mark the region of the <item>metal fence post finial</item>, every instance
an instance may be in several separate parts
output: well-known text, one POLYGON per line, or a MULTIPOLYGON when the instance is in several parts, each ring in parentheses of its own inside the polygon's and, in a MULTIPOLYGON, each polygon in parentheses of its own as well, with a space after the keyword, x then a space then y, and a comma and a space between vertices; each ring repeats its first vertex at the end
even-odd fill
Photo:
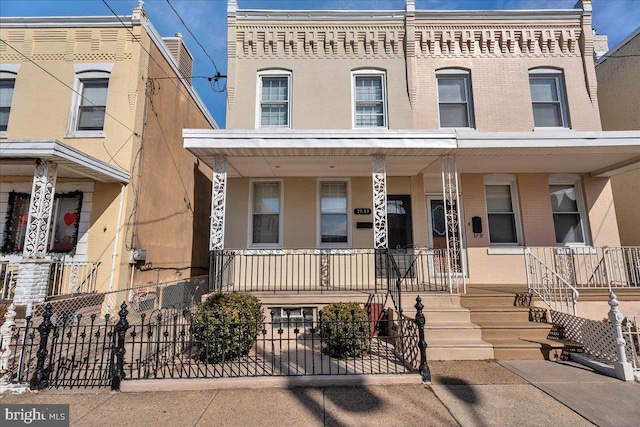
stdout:
POLYGON ((417 324, 419 337, 418 346, 420 354, 420 360, 419 371, 421 375, 423 383, 431 382, 431 374, 430 369, 427 363, 426 353, 427 345, 424 334, 424 328, 426 321, 425 317, 422 311, 424 307, 419 296, 417 296, 415 305, 416 311, 415 323, 417 324))
POLYGON ((51 303, 47 303, 42 315, 43 320, 37 329, 40 335, 40 341, 39 348, 36 354, 37 356, 37 362, 36 369, 33 376, 30 381, 30 390, 41 390, 48 385, 50 367, 45 368, 44 365, 48 352, 47 348, 49 335, 54 326, 51 320, 52 315, 53 315, 51 303))
POLYGON ((608 303, 611 307, 608 316, 609 319, 613 325, 615 333, 615 342, 618 361, 614 363, 614 366, 616 377, 625 381, 634 381, 633 369, 630 363, 627 362, 625 349, 626 343, 625 339, 623 337, 622 328, 621 326, 624 316, 618 308, 619 304, 616 295, 612 292, 609 293, 610 298, 608 303))
POLYGON ((126 352, 125 345, 125 336, 126 332, 129 327, 129 324, 126 318, 128 312, 126 303, 122 303, 121 308, 118 314, 119 316, 119 320, 115 327, 116 336, 114 338, 116 344, 113 351, 116 360, 114 366, 111 388, 113 390, 119 390, 121 382, 127 377, 124 370, 124 356, 126 352))

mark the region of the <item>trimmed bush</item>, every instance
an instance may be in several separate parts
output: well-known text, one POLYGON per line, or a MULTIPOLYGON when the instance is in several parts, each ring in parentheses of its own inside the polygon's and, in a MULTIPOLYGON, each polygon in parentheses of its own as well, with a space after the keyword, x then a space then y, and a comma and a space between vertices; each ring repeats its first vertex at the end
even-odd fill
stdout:
POLYGON ((320 313, 320 337, 324 347, 323 351, 330 356, 339 358, 352 357, 357 357, 366 352, 369 346, 369 339, 370 326, 368 316, 363 307, 357 303, 333 303, 326 306, 320 313))
POLYGON ((192 339, 198 350, 199 359, 214 363, 232 360, 248 354, 256 342, 259 331, 261 331, 264 318, 260 301, 254 296, 243 293, 218 293, 212 295, 205 301, 197 306, 191 321, 191 333, 192 339))

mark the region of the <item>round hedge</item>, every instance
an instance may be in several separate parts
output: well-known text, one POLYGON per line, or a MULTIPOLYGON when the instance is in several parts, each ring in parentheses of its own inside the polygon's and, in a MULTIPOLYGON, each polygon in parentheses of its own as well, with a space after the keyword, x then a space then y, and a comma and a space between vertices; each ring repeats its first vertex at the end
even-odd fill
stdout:
POLYGON ((320 327, 320 337, 323 344, 323 351, 332 357, 342 358, 349 357, 357 357, 366 352, 369 346, 369 339, 370 325, 367 313, 361 305, 357 303, 341 303, 328 304, 320 313, 319 319, 320 327))
POLYGON ((199 359, 214 363, 232 360, 248 354, 256 341, 264 319, 261 303, 256 297, 245 293, 217 293, 210 296, 203 302, 197 306, 191 321, 191 334, 192 340, 198 350, 199 359))

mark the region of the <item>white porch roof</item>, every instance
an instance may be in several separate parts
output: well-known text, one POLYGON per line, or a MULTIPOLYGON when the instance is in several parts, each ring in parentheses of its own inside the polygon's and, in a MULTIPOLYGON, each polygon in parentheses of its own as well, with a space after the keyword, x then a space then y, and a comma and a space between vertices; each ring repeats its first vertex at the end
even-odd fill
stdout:
POLYGON ((464 173, 589 173, 595 176, 610 176, 634 169, 640 169, 640 131, 603 132, 578 132, 570 130, 545 130, 530 132, 480 132, 473 130, 456 130, 444 129, 432 131, 412 130, 278 130, 204 130, 184 129, 184 146, 212 168, 214 156, 227 155, 230 176, 292 176, 367 175, 371 173, 371 154, 383 154, 387 155, 387 171, 388 175, 440 174, 439 157, 445 154, 456 154, 458 171, 464 173))
POLYGON ((58 164, 58 176, 90 178, 100 182, 109 183, 128 183, 130 179, 130 173, 86 154, 57 140, 5 140, 0 143, 0 176, 33 176, 34 165, 33 160, 38 159, 49 160, 58 164))

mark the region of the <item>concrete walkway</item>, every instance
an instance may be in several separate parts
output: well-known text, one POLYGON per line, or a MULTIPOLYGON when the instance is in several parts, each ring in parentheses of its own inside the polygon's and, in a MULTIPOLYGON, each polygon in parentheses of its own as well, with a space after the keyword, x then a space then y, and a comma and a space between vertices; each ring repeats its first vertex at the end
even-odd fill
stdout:
POLYGON ((0 404, 25 403, 70 403, 72 426, 290 426, 517 426, 581 426, 596 425, 636 426, 640 420, 640 383, 627 383, 599 375, 585 368, 559 362, 537 361, 514 361, 497 363, 486 361, 430 362, 433 378, 432 385, 411 384, 397 385, 363 385, 278 388, 212 389, 184 391, 168 391, 113 393, 106 390, 48 390, 40 393, 8 394, 0 395, 0 404))

